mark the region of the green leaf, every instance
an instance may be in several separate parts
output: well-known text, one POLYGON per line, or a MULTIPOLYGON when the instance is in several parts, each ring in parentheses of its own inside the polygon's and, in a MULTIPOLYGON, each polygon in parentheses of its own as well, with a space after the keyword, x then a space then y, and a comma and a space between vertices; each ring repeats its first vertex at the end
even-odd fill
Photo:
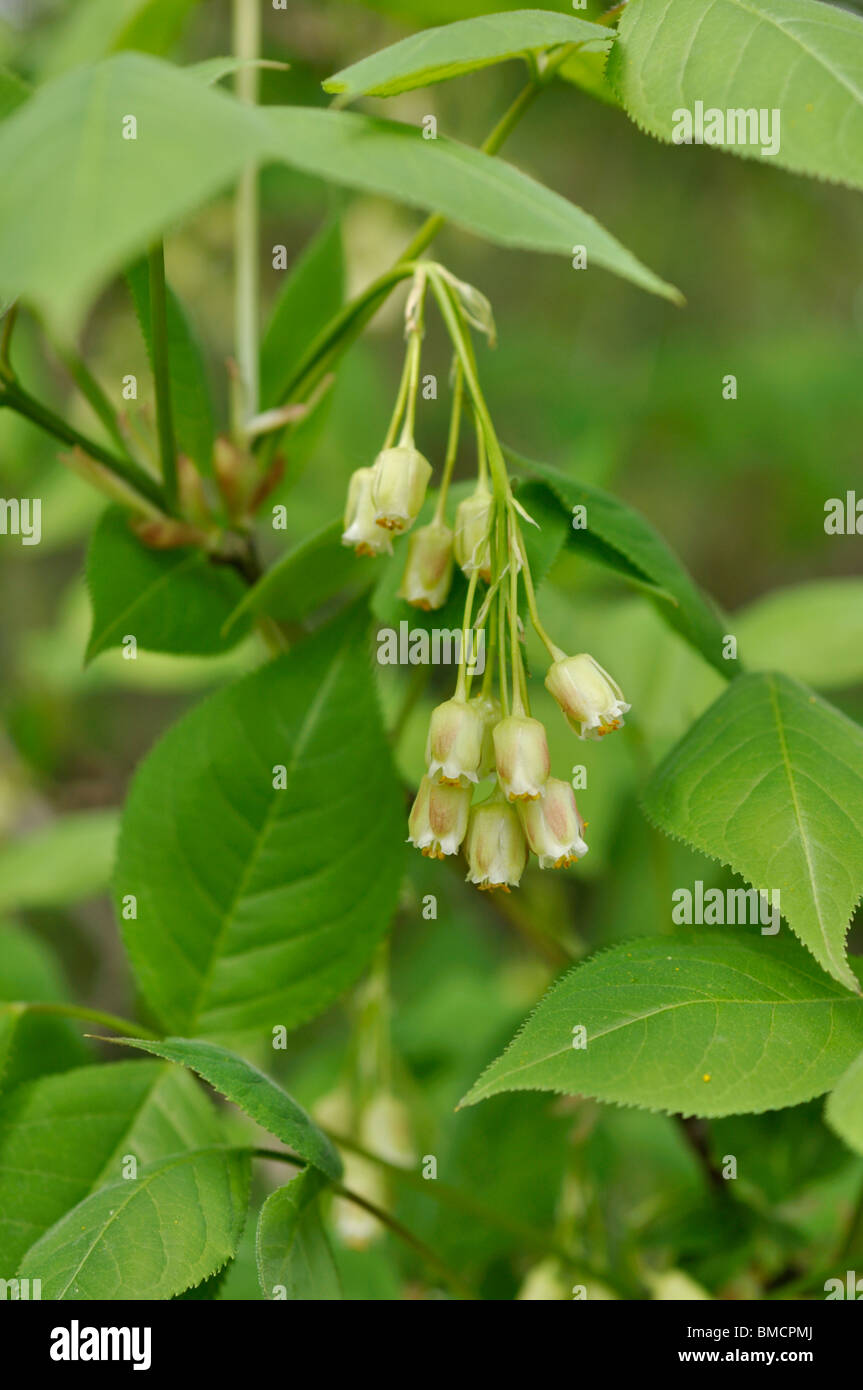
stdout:
POLYGON ((841 688, 863 680, 863 578, 849 577, 819 580, 779 590, 762 597, 735 616, 732 626, 747 664, 752 669, 778 669, 819 689, 841 688))
POLYGON ((351 100, 364 95, 384 97, 443 81, 503 61, 538 53, 562 44, 587 44, 603 53, 611 46, 612 36, 605 27, 581 19, 544 10, 521 10, 467 19, 414 34, 350 66, 324 81, 324 90, 351 100))
POLYGON ((368 962, 395 909, 403 854, 404 825, 401 795, 381 725, 362 612, 353 609, 285 655, 206 701, 177 724, 141 765, 125 809, 115 879, 115 896, 136 895, 137 919, 123 921, 124 939, 140 986, 160 1020, 171 1032, 215 1035, 298 1023, 317 1014, 353 981, 368 962), (278 767, 286 769, 285 790, 273 786, 278 767))
POLYGON ((824 1118, 836 1134, 855 1152, 863 1155, 863 1051, 841 1077, 827 1099, 824 1118))
POLYGON ((710 932, 638 940, 610 949, 575 967, 553 986, 506 1051, 487 1070, 461 1103, 470 1105, 503 1091, 548 1090, 671 1112, 713 1116, 778 1109, 799 1103, 830 1089, 863 1044, 863 999, 850 995, 823 973, 791 938, 752 939, 731 928, 722 935, 710 932), (573 1029, 580 1024, 586 1029, 587 1046, 573 1048, 573 1029))
POLYGON ((711 0, 634 0, 624 9, 608 68, 609 80, 621 95, 627 112, 638 125, 664 140, 672 140, 676 113, 685 109, 694 114, 696 100, 705 109, 781 112, 779 150, 764 155, 764 143, 719 142, 726 151, 818 177, 863 188, 863 20, 845 9, 811 0, 711 0))
MULTIPOLYGON (((176 440, 179 450, 193 460, 200 472, 211 476, 213 444, 215 431, 212 401, 206 365, 201 347, 189 323, 183 308, 173 291, 167 286, 167 344, 171 377, 171 401, 176 440)), ((141 260, 126 273, 152 367, 152 335, 150 314, 149 273, 147 262, 141 260)))
POLYGON ((728 865, 760 889, 780 892, 782 915, 823 967, 851 990, 859 988, 845 957, 845 940, 851 916, 863 890, 863 730, 840 712, 787 676, 759 673, 739 678, 716 700, 664 760, 648 786, 644 800, 645 812, 661 829, 728 865))
POLYGON ((96 810, 71 813, 24 837, 8 840, 0 850, 0 914, 11 908, 71 905, 99 894, 107 889, 114 857, 119 815, 115 810, 96 810))
POLYGON ((507 455, 514 466, 545 482, 569 511, 580 505, 586 509, 586 529, 571 529, 571 542, 576 550, 616 570, 640 586, 646 586, 661 616, 728 679, 730 663, 722 654, 725 635, 728 631, 712 601, 703 594, 661 536, 646 519, 615 497, 599 488, 571 478, 544 464, 537 463, 508 450, 507 455))
POLYGON ((88 1053, 79 1032, 68 1019, 28 1010, 21 1000, 36 1003, 58 1003, 67 1000, 66 987, 53 956, 37 938, 13 925, 0 922, 0 1076, 0 1086, 7 1090, 22 1082, 47 1073, 58 1073, 86 1062, 88 1053))
POLYGON ((260 365, 262 406, 266 408, 276 405, 284 398, 285 388, 308 346, 343 305, 344 263, 340 223, 334 219, 312 240, 285 279, 271 314, 261 347, 260 365))
POLYGON ((298 1155, 330 1178, 337 1179, 343 1174, 341 1160, 332 1143, 291 1096, 255 1066, 236 1054, 216 1044, 200 1040, 169 1038, 157 1042, 116 1037, 111 1042, 138 1048, 191 1069, 263 1127, 290 1146, 298 1155))
POLYGON ((256 1233, 256 1256, 261 1287, 266 1298, 280 1297, 289 1300, 337 1301, 343 1298, 340 1280, 320 1214, 318 1196, 327 1184, 317 1172, 306 1170, 288 1184, 271 1193, 261 1209, 256 1233))
POLYGON ((441 136, 430 142, 413 126, 342 112, 292 107, 260 107, 259 116, 269 128, 269 155, 316 176, 443 215, 457 225, 498 244, 571 257, 574 245, 585 245, 590 265, 600 266, 656 294, 680 303, 680 293, 645 267, 590 215, 502 160, 441 136))
POLYGON ((21 1266, 21 1276, 42 1279, 42 1297, 58 1301, 169 1299, 212 1276, 235 1255, 247 1213, 250 1173, 248 1157, 220 1148, 201 1148, 161 1159, 141 1169, 135 1180, 121 1180, 87 1197, 63 1217, 29 1250, 21 1266))
POLYGON ((11 70, 5 67, 0 67, 0 120, 4 119, 27 101, 31 93, 31 89, 26 82, 11 70))
POLYGON ((0 228, 0 261, 3 293, 31 297, 57 326, 71 330, 85 303, 113 274, 143 250, 166 229, 231 182, 262 145, 256 114, 221 92, 159 60, 137 53, 123 53, 90 67, 77 68, 43 87, 0 127, 0 183, 4 191, 4 214, 0 228), (123 139, 124 119, 132 114, 137 120, 137 139, 123 139))
POLYGON ((194 1146, 213 1145, 222 1139, 217 1115, 199 1086, 184 1070, 153 1062, 137 1061, 86 1067, 20 1085, 0 1100, 0 1268, 8 1275, 16 1270, 23 1255, 51 1226, 92 1193, 121 1177, 124 1157, 132 1154, 141 1165, 194 1146))
POLYGON ((283 555, 244 596, 232 615, 230 623, 245 612, 265 613, 280 621, 293 622, 302 620, 336 594, 346 589, 356 590, 368 585, 378 574, 374 557, 358 557, 353 550, 341 544, 342 520, 331 523, 283 555))
POLYGON ((126 636, 134 636, 140 649, 186 655, 212 655, 226 652, 248 633, 248 623, 234 624, 229 633, 222 628, 245 589, 240 577, 227 567, 213 565, 201 550, 189 548, 158 550, 144 545, 130 529, 127 516, 120 508, 109 508, 103 515, 91 539, 87 561, 87 579, 93 611, 93 625, 87 649, 87 661, 112 647, 121 646, 126 636))
POLYGON ((46 58, 39 67, 42 79, 117 51, 133 49, 150 53, 162 53, 168 50, 180 35, 190 14, 199 0, 77 0, 63 14, 53 19, 46 58))

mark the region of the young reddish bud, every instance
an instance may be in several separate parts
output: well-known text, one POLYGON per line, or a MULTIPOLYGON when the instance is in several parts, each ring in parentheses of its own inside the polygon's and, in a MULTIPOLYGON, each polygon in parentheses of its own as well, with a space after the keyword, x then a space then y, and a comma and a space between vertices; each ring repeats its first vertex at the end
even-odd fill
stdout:
POLYGON ((480 483, 472 495, 462 501, 457 508, 455 523, 455 557, 463 572, 468 576, 478 570, 480 575, 486 582, 490 581, 491 565, 489 540, 493 509, 493 498, 485 483, 480 483))
POLYGON ((354 547, 357 554, 372 556, 392 554, 392 545, 388 534, 376 525, 374 509, 371 498, 373 468, 360 468, 353 473, 349 483, 344 522, 344 529, 341 539, 343 545, 354 547))
POLYGON ((452 785, 435 781, 431 776, 425 776, 422 780, 409 817, 409 841, 427 857, 440 859, 458 852, 466 832, 472 794, 470 785, 452 785))
POLYGON ((373 469, 372 500, 376 522, 381 528, 398 533, 407 531, 413 524, 423 504, 432 469, 427 460, 412 446, 403 445, 384 450, 378 455, 373 469))
POLYGON ((482 754, 484 723, 481 713, 471 704, 463 699, 455 697, 436 707, 431 716, 426 751, 429 777, 455 785, 478 782, 482 754))
POLYGON ((557 702, 571 727, 582 738, 597 739, 623 726, 623 714, 631 708, 624 700, 621 689, 609 674, 587 653, 567 657, 561 650, 555 649, 556 658, 546 674, 545 685, 557 702))
POLYGON ((541 722, 524 715, 511 715, 496 725, 493 735, 496 767, 501 788, 509 801, 523 800, 532 801, 541 796, 549 775, 550 761, 545 728, 541 722))
POLYGON ((398 595, 410 604, 426 611, 440 608, 448 597, 453 571, 453 533, 445 524, 433 522, 416 530, 409 539, 407 559, 398 595))
POLYGON ((466 879, 484 891, 499 888, 509 893, 509 885, 518 885, 527 860, 527 843, 515 809, 504 801, 495 793, 490 799, 473 808, 469 821, 465 850, 469 871, 466 879))
POLYGON ((538 857, 541 869, 566 867, 586 854, 589 849, 583 838, 584 823, 579 815, 573 790, 569 783, 557 778, 548 778, 542 799, 521 805, 519 812, 529 847, 538 857))

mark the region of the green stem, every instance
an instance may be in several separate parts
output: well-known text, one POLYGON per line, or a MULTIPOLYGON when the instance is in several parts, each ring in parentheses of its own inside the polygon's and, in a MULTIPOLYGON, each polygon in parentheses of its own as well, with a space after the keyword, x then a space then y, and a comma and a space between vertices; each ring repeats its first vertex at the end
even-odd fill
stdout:
MULTIPOLYGON (((235 204, 235 357, 239 374, 240 390, 234 422, 235 430, 243 440, 247 421, 258 413, 260 394, 259 369, 259 208, 257 167, 249 167, 242 172, 238 185, 235 204)), ((236 72, 235 89, 238 99, 245 104, 254 105, 258 101, 259 75, 255 64, 260 55, 261 39, 260 0, 233 0, 233 53, 244 65, 236 72)))
POLYGON ((69 425, 64 420, 34 398, 16 381, 4 380, 0 386, 0 406, 12 409, 69 447, 78 448, 99 462, 133 488, 143 497, 162 511, 171 511, 165 493, 158 483, 136 463, 119 457, 69 425))
MULTIPOLYGON (((413 272, 406 263, 413 261, 427 249, 447 221, 441 214, 434 214, 427 219, 393 267, 364 290, 335 317, 321 332, 298 364, 287 385, 283 397, 285 401, 301 398, 320 380, 334 360, 360 333, 381 306, 395 285, 413 272)), ((541 74, 532 77, 479 148, 484 154, 496 154, 526 111, 560 66, 572 53, 574 45, 567 45, 548 61, 541 74)), ((276 446, 271 435, 267 447, 269 454, 276 446)))
POLYGON ((177 492, 177 467, 172 412, 167 320, 167 299, 163 245, 161 240, 152 246, 148 255, 150 310, 154 382, 156 396, 157 428, 163 484, 169 507, 173 510, 176 506, 177 492))
MULTIPOLYGON (((392 1215, 363 1196, 337 1182, 332 1182, 329 1187, 335 1194, 369 1212, 407 1246, 415 1251, 430 1268, 435 1270, 453 1291, 462 1299, 473 1301, 476 1297, 472 1289, 425 1243, 392 1215)), ((283 1162, 298 1168, 307 1167, 304 1161, 280 1151, 264 1148, 246 1150, 253 1156, 283 1162)))
POLYGON ((412 1169, 391 1163, 346 1135, 327 1130, 329 1137, 338 1147, 346 1149, 381 1168, 393 1180, 424 1194, 443 1206, 508 1233, 535 1253, 554 1256, 571 1268, 574 1273, 603 1282, 610 1287, 614 1285, 609 1275, 581 1258, 564 1244, 549 1238, 529 1225, 487 1206, 470 1194, 436 1179, 427 1179, 412 1169))
POLYGON ((28 1012, 62 1016, 96 1023, 124 1036, 157 1040, 159 1035, 139 1023, 131 1021, 110 1013, 81 1006, 57 1003, 25 1002, 11 1006, 28 1012))
POLYGON ((445 459, 436 507, 433 519, 434 524, 444 524, 447 497, 458 449, 463 399, 463 372, 460 362, 456 357, 454 368, 453 397, 445 459))

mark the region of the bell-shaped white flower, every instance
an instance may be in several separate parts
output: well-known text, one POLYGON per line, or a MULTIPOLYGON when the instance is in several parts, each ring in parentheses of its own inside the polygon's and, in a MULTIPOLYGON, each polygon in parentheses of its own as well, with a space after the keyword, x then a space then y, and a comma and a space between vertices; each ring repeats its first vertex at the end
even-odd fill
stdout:
POLYGON ((617 682, 587 653, 568 656, 556 648, 556 658, 546 674, 545 685, 557 702, 571 727, 582 738, 599 738, 623 726, 623 715, 630 709, 617 682))
POLYGON ((427 611, 441 608, 449 593, 454 565, 453 552, 453 532, 442 522, 434 521, 413 532, 408 542, 408 554, 398 596, 414 606, 427 611))
POLYGON ((493 734, 496 768, 501 789, 509 801, 533 800, 540 797, 549 776, 550 760, 545 728, 540 721, 523 714, 513 714, 497 723, 493 734))
POLYGON ((432 713, 426 748, 426 758, 429 776, 444 783, 459 784, 474 783, 478 781, 483 749, 484 722, 480 710, 464 699, 456 696, 436 707, 432 713))
POLYGON ((343 530, 341 540, 343 545, 354 547, 357 554, 375 556, 383 554, 392 555, 392 546, 389 534, 376 524, 374 507, 372 501, 372 481, 374 469, 370 468, 360 468, 353 473, 349 483, 343 530))
POLYGON ((421 782, 409 818, 409 841, 427 857, 440 859, 458 852, 466 833, 472 794, 470 785, 441 783, 430 776, 425 776, 421 782))
POLYGON ((480 483, 474 492, 460 503, 456 511, 454 544, 456 561, 468 577, 477 571, 486 582, 490 581, 491 564, 490 553, 490 532, 493 515, 493 497, 485 483, 480 483))
POLYGON ((584 824, 578 811, 573 789, 569 783, 551 776, 546 783, 544 794, 540 799, 526 803, 519 807, 519 814, 529 847, 537 855, 541 868, 563 868, 583 857, 589 850, 583 838, 584 824))
POLYGON ((383 451, 378 455, 373 469, 372 496, 376 522, 379 527, 398 533, 407 531, 413 524, 422 506, 432 471, 431 465, 412 445, 404 444, 383 451))
POLYGON ((519 883, 527 861, 527 843, 516 811, 496 791, 490 799, 474 807, 471 811, 465 845, 465 853, 468 865, 467 880, 483 890, 501 889, 506 892, 519 883))

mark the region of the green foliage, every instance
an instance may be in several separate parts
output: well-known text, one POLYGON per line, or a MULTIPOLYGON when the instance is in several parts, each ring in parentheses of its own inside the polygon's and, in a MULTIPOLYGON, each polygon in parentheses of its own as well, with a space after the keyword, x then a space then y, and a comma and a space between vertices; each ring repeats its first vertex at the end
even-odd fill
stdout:
POLYGON ((863 1043, 863 1001, 828 978, 793 940, 755 940, 731 928, 726 933, 634 941, 598 955, 567 973, 550 991, 510 1045, 474 1085, 462 1104, 473 1104, 503 1091, 539 1089, 691 1115, 715 1116, 783 1108, 830 1090, 863 1043), (574 1028, 586 1028, 587 1047, 574 1047, 574 1028))
POLYGON ((863 1154, 863 1051, 841 1077, 827 1099, 824 1117, 833 1130, 857 1153, 863 1154))
POLYGON ((278 559, 243 597, 232 616, 232 620, 247 612, 265 613, 280 621, 295 622, 304 619, 336 594, 348 589, 356 589, 377 575, 379 567, 377 561, 369 557, 358 557, 341 543, 342 521, 338 519, 312 535, 278 559))
POLYGON ((226 566, 213 564, 200 549, 188 547, 160 551, 142 544, 133 533, 122 509, 108 508, 94 532, 88 552, 87 579, 93 611, 93 625, 87 648, 88 660, 134 636, 139 648, 159 652, 213 656, 231 649, 248 633, 248 622, 234 623, 229 631, 223 628, 244 589, 240 578, 226 566))
POLYGON ((319 1173, 309 1170, 300 1174, 288 1184, 271 1193, 261 1209, 256 1234, 256 1253, 260 1284, 266 1298, 275 1296, 289 1300, 339 1301, 343 1298, 339 1276, 321 1218, 319 1196, 326 1183, 319 1173))
POLYGON ((285 279, 273 309, 262 340, 260 354, 261 402, 264 407, 274 406, 282 400, 285 388, 305 350, 341 307, 343 295, 344 263, 340 222, 333 218, 306 248, 285 279))
POLYGON ((851 990, 859 987, 845 957, 845 939, 852 913, 863 891, 863 866, 858 848, 863 827, 863 732, 857 725, 804 687, 784 676, 757 674, 737 679, 664 760, 645 793, 644 804, 649 817, 662 829, 729 865, 761 890, 780 893, 782 915, 824 968, 851 990))
POLYGON ((753 669, 777 669, 820 690, 849 686, 863 679, 863 579, 850 577, 819 580, 775 591, 749 605, 735 620, 734 628, 738 635, 740 648, 747 665, 753 669))
POLYGON ((118 815, 113 809, 72 813, 20 839, 8 841, 0 850, 0 914, 13 908, 48 906, 75 903, 103 892, 109 881, 117 837, 118 815), (44 868, 46 861, 52 864, 52 876, 46 877, 44 868))
POLYGON ((409 205, 439 213, 456 224, 496 244, 570 257, 574 245, 586 245, 589 263, 611 271, 650 292, 679 303, 680 293, 649 270, 593 217, 506 162, 442 136, 427 142, 413 126, 348 113, 288 107, 261 109, 260 116, 269 128, 268 154, 320 178, 394 198, 409 205))
POLYGON ((586 513, 586 529, 572 529, 571 542, 576 551, 611 567, 646 590, 663 618, 685 637, 724 676, 728 676, 728 663, 722 656, 724 630, 714 604, 700 591, 663 539, 646 520, 618 499, 601 489, 565 476, 547 465, 536 463, 509 452, 515 466, 544 481, 569 511, 584 506, 586 513))
MULTIPOLYGON (((183 1070, 153 1062, 132 1062, 87 1067, 21 1084, 0 1101, 0 1266, 10 1274, 18 1268, 26 1252, 87 1198, 122 1179, 123 1158, 131 1154, 141 1166, 190 1148, 211 1146, 222 1141, 214 1110, 195 1082, 183 1070), (86 1142, 82 1137, 81 1118, 86 1115, 86 1142)), ((138 1184, 130 1178, 126 1190, 133 1191, 138 1184)))
MULTIPOLYGON (((172 414, 178 449, 192 460, 204 475, 211 474, 214 431, 213 408, 206 366, 200 345, 188 321, 185 311, 173 291, 168 286, 166 311, 167 323, 167 347, 171 373, 172 414)), ((151 363, 153 350, 148 267, 146 261, 140 261, 126 273, 151 363)))
POLYGON ((291 1147, 298 1155, 331 1179, 341 1177, 342 1167, 338 1154, 329 1140, 291 1096, 256 1067, 238 1055, 208 1041, 169 1038, 156 1042, 140 1039, 116 1038, 115 1043, 132 1046, 190 1069, 207 1081, 224 1096, 239 1106, 255 1121, 291 1147))
POLYGON ((362 95, 384 97, 453 78, 504 60, 538 54, 554 46, 565 44, 590 45, 591 49, 606 52, 613 38, 607 29, 579 18, 556 14, 546 10, 521 10, 467 19, 418 33, 377 52, 327 79, 323 89, 350 101, 362 95))
POLYGON ((123 53, 92 66, 77 68, 47 84, 3 125, 0 135, 0 181, 3 185, 5 212, 0 237, 3 291, 28 295, 54 320, 69 327, 104 280, 138 254, 165 229, 229 183, 259 146, 255 116, 226 96, 153 57, 123 53), (124 118, 131 114, 137 120, 137 139, 123 139, 124 118), (62 228, 62 254, 58 254, 57 229, 62 228))
POLYGON ((21 1267, 21 1277, 42 1279, 42 1297, 59 1301, 146 1299, 168 1299, 212 1276, 235 1254, 246 1217, 250 1178, 248 1158, 228 1150, 201 1148, 163 1158, 142 1168, 134 1182, 118 1181, 90 1195, 59 1220, 27 1253, 21 1267))
POLYGON ((167 1029, 213 1035, 281 1024, 290 1027, 318 1013, 356 978, 385 930, 394 908, 402 859, 400 796, 380 724, 369 664, 364 614, 352 610, 292 652, 212 697, 177 723, 140 767, 124 812, 115 882, 118 907, 128 894, 137 898, 137 917, 123 921, 124 938, 140 988, 167 1029), (276 768, 287 769, 284 790, 273 786, 276 768))
POLYGON ((31 935, 11 924, 0 923, 0 1089, 8 1090, 21 1082, 50 1072, 60 1072, 79 1065, 87 1060, 87 1050, 74 1027, 66 1019, 27 1009, 23 1002, 56 1004, 67 999, 67 989, 56 963, 48 950, 31 935))
POLYGON ((618 91, 628 113, 639 126, 662 139, 671 140, 675 111, 685 108, 693 112, 695 100, 722 111, 749 109, 782 112, 779 150, 765 154, 761 143, 721 143, 724 149, 802 173, 863 188, 863 19, 843 8, 810 0, 714 0, 707 12, 701 0, 634 0, 624 9, 608 70, 611 83, 618 91))

